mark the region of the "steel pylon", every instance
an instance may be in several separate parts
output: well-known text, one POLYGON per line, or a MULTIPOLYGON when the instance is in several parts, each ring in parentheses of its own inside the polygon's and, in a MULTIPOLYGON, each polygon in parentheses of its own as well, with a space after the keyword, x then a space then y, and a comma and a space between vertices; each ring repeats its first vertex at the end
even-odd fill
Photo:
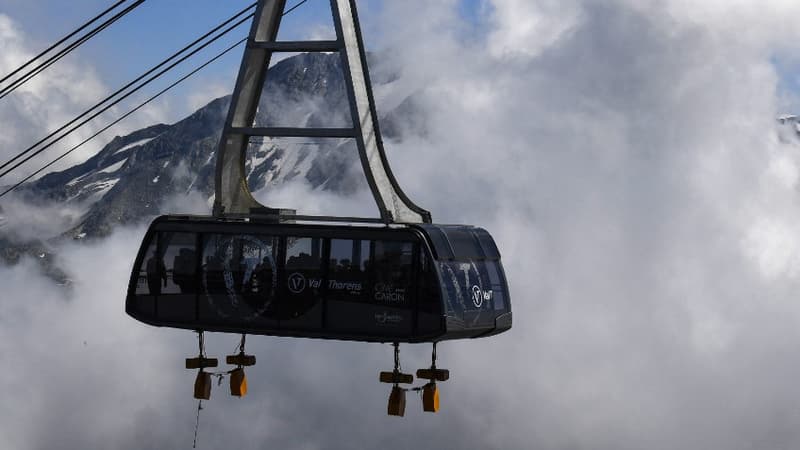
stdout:
POLYGON ((271 208, 260 204, 252 195, 247 184, 245 165, 246 153, 251 137, 351 138, 355 140, 363 170, 381 216, 379 221, 386 223, 431 223, 430 213, 414 204, 403 192, 393 175, 386 157, 379 127, 357 12, 354 0, 330 0, 336 36, 336 40, 316 41, 277 41, 276 38, 287 0, 260 0, 257 6, 217 153, 214 216, 266 216, 278 221, 297 217, 294 210, 271 208), (336 52, 340 55, 353 127, 321 128, 255 127, 254 122, 272 54, 278 52, 336 52))

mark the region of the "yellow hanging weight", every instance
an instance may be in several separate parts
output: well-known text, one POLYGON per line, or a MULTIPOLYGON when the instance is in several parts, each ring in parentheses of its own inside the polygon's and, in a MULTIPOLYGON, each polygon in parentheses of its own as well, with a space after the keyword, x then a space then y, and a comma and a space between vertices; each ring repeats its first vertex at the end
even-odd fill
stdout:
POLYGON ((238 368, 231 371, 230 376, 230 391, 232 396, 243 397, 247 394, 247 380, 245 374, 244 369, 238 368))
POLYGON ((438 386, 434 383, 427 383, 423 388, 423 407, 424 411, 429 412, 438 412, 440 407, 438 386))

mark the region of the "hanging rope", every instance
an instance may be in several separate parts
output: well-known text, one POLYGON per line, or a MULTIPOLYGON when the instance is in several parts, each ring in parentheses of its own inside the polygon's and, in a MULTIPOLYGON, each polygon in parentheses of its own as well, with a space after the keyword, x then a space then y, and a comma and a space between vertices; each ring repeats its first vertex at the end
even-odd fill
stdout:
POLYGON ((204 339, 204 334, 203 330, 198 332, 198 337, 199 355, 201 358, 205 358, 204 339))
POLYGON ((202 400, 199 400, 198 403, 197 414, 196 419, 196 423, 194 431, 194 435, 193 446, 192 448, 196 448, 199 425, 200 412, 203 408, 202 407, 202 400))

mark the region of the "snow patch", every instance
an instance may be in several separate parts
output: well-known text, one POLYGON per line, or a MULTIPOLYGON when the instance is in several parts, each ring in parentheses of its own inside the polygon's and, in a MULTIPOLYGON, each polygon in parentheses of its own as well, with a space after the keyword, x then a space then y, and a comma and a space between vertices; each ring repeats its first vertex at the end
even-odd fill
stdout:
POLYGON ((76 183, 80 181, 88 175, 90 174, 85 174, 73 179, 66 183, 66 186, 72 186, 76 183))
POLYGON ((150 138, 148 138, 140 140, 125 146, 121 148, 114 153, 115 154, 122 152, 135 147, 141 146, 145 144, 154 139, 156 138, 154 137, 150 138))
POLYGON ((119 170, 122 166, 127 160, 126 158, 120 161, 102 169, 96 172, 90 172, 82 175, 73 179, 66 183, 66 186, 72 186, 88 177, 92 175, 103 173, 113 173, 119 170))
POLYGON ((91 183, 85 186, 77 193, 69 198, 67 201, 74 199, 84 193, 89 193, 89 200, 93 202, 99 200, 111 189, 116 185, 120 178, 114 178, 112 179, 91 183))
POLYGON ((99 172, 97 173, 111 173, 115 172, 121 168, 123 164, 127 161, 127 158, 125 158, 116 163, 113 164, 103 169, 99 172))

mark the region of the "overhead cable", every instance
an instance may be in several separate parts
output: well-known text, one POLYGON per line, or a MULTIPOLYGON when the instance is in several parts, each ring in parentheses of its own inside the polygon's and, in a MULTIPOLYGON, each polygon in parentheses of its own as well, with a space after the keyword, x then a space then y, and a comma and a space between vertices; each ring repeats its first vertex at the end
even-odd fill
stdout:
POLYGON ((0 84, 6 80, 54 49, 102 17, 123 3, 128 0, 121 0, 116 3, 87 22, 66 36, 62 38, 40 53, 7 75, 0 79, 0 84))
POLYGON ((289 14, 301 6, 309 0, 302 0, 287 10, 281 15, 284 16, 285 16, 289 14))
POLYGON ((244 38, 224 50, 211 59, 196 68, 181 78, 137 106, 122 116, 112 122, 80 143, 71 148, 36 171, 26 177, 0 194, 0 198, 12 191, 45 170, 71 153, 95 138, 99 135, 118 123, 142 108, 195 74, 220 58, 238 46, 245 42, 248 38, 244 38))
MULTIPOLYGON (((34 177, 101 134, 110 128, 131 115, 206 67, 245 42, 248 38, 244 38, 235 43, 216 55, 212 58, 146 100, 122 116, 107 125, 97 132, 80 143, 71 148, 62 154, 1 193, 0 198, 15 190, 34 177)), ((37 154, 44 150, 43 148, 35 154, 16 165, 10 169, 0 174, 1 177, 7 174, 37 154)), ((282 14, 284 17, 309 0, 302 0, 282 14)), ((242 23, 240 22, 234 26, 204 45, 206 46, 242 23)), ((47 145, 47 148, 73 131, 75 127, 60 137, 55 141, 47 145)), ((255 3, 233 17, 232 19, 239 16, 250 9, 255 6, 255 3)), ((179 63, 203 48, 202 47, 178 62, 179 63)), ((254 16, 254 13, 243 19, 244 21, 254 16)), ((201 38, 186 47, 188 48, 197 43, 201 38)), ((125 98, 125 96, 116 101, 112 106, 125 98)), ((140 89, 150 81, 136 88, 136 90, 140 89)), ((206 37, 215 30, 203 36, 206 37)), ((5 163, 1 168, 5 167, 8 163, 5 163)), ((171 69, 174 65, 167 69, 171 69)), ((82 122, 79 126, 86 122, 82 122)), ((230 20, 224 23, 229 23, 230 20)))
POLYGON ((216 35, 212 37, 206 42, 200 44, 204 40, 254 7, 255 3, 249 7, 227 20, 185 47, 124 86, 67 123, 63 125, 7 161, 0 165, 0 179, 15 169, 62 139, 73 131, 109 109, 159 77, 242 24, 247 20, 253 17, 252 13, 229 26, 216 35), (128 92, 124 92, 145 78, 147 79, 128 92), (198 44, 199 46, 182 57, 178 57, 198 44), (73 127, 59 136, 55 136, 71 126, 73 127), (148 78, 154 71, 156 74, 148 78), (86 116, 91 116, 82 121, 86 116), (25 157, 30 152, 34 153, 25 157), (177 58, 177 62, 171 62, 177 58), (159 71, 163 66, 167 67, 159 71), (76 126, 72 125, 80 121, 76 126), (34 150, 41 145, 38 150, 34 150))
MULTIPOLYGON (((5 97, 37 75, 99 33, 141 5, 145 0, 138 0, 88 32, 44 61, 40 63, 6 86, 0 89, 0 99, 5 97)), ((24 68, 33 63, 39 58, 53 49, 105 14, 105 12, 99 16, 50 47, 46 50, 38 55, 10 74, 4 77, 0 82, 4 81, 24 68)), ((120 2, 105 11, 109 11, 118 5, 124 2, 120 2)))

